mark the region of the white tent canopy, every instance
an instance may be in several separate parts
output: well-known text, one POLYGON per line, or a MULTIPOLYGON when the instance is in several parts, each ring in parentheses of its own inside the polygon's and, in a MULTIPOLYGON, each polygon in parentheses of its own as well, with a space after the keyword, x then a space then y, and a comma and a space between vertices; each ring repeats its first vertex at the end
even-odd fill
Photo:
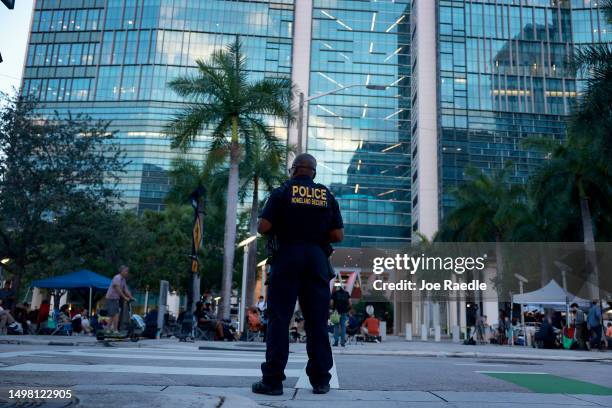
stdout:
POLYGON ((537 290, 521 294, 512 295, 512 302, 518 304, 558 305, 568 305, 574 303, 582 306, 587 305, 590 303, 589 301, 578 297, 564 290, 555 280, 551 280, 547 285, 537 290))

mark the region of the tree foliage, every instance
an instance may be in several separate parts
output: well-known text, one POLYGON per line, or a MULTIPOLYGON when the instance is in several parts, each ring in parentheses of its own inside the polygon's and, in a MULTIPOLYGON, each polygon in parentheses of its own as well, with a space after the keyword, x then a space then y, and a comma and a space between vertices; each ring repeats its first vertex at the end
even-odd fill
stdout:
POLYGON ((230 300, 235 252, 239 181, 239 164, 252 142, 253 133, 260 134, 269 149, 278 141, 270 126, 268 118, 288 121, 292 120, 291 101, 292 85, 290 79, 285 77, 265 78, 253 81, 249 80, 246 60, 239 37, 224 49, 216 50, 208 60, 196 60, 197 70, 196 75, 176 78, 169 83, 170 88, 186 100, 186 107, 179 111, 166 129, 172 138, 172 146, 181 149, 188 149, 203 131, 208 131, 212 138, 209 156, 227 162, 229 170, 226 194, 226 208, 223 250, 223 271, 221 315, 225 318, 229 317, 230 300))
POLYGON ((37 102, 27 97, 4 95, 3 100, 4 107, 0 114, 0 151, 3 156, 0 166, 0 256, 11 260, 7 267, 13 276, 15 286, 19 288, 21 280, 28 274, 33 277, 39 275, 42 271, 30 268, 36 263, 50 264, 57 259, 66 260, 79 255, 73 246, 81 244, 95 246, 95 238, 82 234, 79 242, 61 242, 56 239, 66 232, 71 233, 79 226, 89 225, 95 221, 90 218, 91 214, 104 212, 113 205, 117 205, 119 200, 115 187, 119 175, 127 163, 106 122, 96 122, 85 116, 45 117, 36 115, 37 102))

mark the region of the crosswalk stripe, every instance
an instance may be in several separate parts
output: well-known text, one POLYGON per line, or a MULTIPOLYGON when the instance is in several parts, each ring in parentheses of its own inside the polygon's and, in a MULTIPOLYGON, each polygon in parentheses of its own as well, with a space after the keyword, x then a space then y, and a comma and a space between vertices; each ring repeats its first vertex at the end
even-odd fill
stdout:
MULTIPOLYGON (((230 362, 256 362, 261 363, 266 359, 263 356, 255 357, 251 354, 245 357, 239 356, 234 357, 233 353, 229 356, 222 355, 218 354, 209 356, 187 356, 183 355, 177 356, 172 356, 156 354, 147 354, 141 353, 137 354, 117 353, 111 355, 99 352, 71 351, 68 355, 78 357, 95 357, 106 358, 129 359, 144 359, 152 361, 161 360, 191 361, 230 362)), ((299 357, 290 357, 289 363, 302 363, 307 362, 307 358, 299 357)), ((61 355, 65 355, 64 353, 52 352, 43 352, 46 354, 61 355)))
MULTIPOLYGON (((261 377, 261 370, 258 368, 227 368, 205 367, 179 367, 157 366, 125 365, 114 365, 106 364, 92 365, 70 364, 55 364, 25 363, 7 367, 0 367, 0 371, 52 372, 83 372, 98 373, 102 372, 115 373, 131 373, 167 375, 221 376, 224 377, 261 377)), ((302 370, 294 369, 286 369, 284 374, 288 377, 299 377, 302 370)))
MULTIPOLYGON (((309 381, 308 375, 306 373, 306 365, 301 373, 301 374, 294 388, 301 389, 313 389, 309 381)), ((336 368, 335 359, 333 365, 330 371, 331 376, 330 383, 330 388, 339 389, 339 382, 336 368)))

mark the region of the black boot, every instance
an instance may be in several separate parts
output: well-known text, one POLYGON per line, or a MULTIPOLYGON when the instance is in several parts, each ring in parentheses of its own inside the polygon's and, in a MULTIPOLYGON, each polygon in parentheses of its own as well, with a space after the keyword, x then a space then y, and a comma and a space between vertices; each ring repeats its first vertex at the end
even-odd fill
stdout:
POLYGON ((253 393, 269 395, 283 395, 283 388, 281 384, 274 386, 268 385, 261 380, 252 384, 252 391, 253 393))
POLYGON ((330 391, 330 387, 329 384, 322 384, 320 385, 313 385, 313 393, 316 394, 325 394, 329 392, 330 391))

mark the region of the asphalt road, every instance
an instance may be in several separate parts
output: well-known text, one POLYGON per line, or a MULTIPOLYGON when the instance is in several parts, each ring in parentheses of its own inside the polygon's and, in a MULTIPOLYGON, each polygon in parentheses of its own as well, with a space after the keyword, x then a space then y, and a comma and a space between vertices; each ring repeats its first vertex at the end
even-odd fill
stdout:
MULTIPOLYGON (((203 387, 247 387, 259 378, 259 367, 264 355, 261 351, 211 350, 198 350, 197 345, 179 345, 175 348, 137 348, 121 345, 113 347, 17 346, 0 344, 0 376, 3 387, 37 386, 68 387, 78 385, 188 386, 203 387)), ((454 358, 336 355, 333 385, 344 390, 463 391, 485 392, 498 391, 531 392, 525 388, 491 376, 485 372, 544 373, 587 382, 612 388, 612 367, 609 363, 587 362, 486 360, 466 358, 454 358)), ((287 369, 286 388, 308 388, 304 371, 306 355, 292 352, 287 369)))

